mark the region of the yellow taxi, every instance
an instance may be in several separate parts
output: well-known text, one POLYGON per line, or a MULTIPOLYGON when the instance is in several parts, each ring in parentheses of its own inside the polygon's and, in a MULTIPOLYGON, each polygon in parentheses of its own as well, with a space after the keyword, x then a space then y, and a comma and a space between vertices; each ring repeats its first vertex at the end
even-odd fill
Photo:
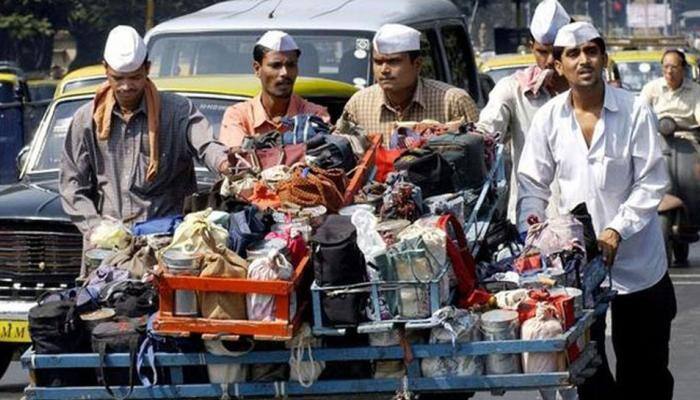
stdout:
POLYGON ((488 74, 496 83, 501 79, 512 74, 516 71, 530 66, 535 64, 534 56, 529 53, 525 54, 509 54, 497 55, 483 60, 479 67, 479 72, 488 74))
POLYGON ((57 86, 54 95, 54 99, 59 97, 65 93, 82 87, 95 86, 105 81, 104 66, 101 64, 97 64, 77 69, 66 74, 57 86))
MULTIPOLYGON (((663 76, 661 61, 664 50, 621 50, 619 51, 609 51, 609 58, 614 62, 618 69, 621 82, 621 87, 630 91, 637 93, 641 91, 644 85, 652 80, 663 76)), ((690 79, 697 81, 700 75, 698 68, 698 59, 696 55, 690 53, 686 53, 686 59, 688 63, 688 67, 686 71, 686 76, 690 79)))

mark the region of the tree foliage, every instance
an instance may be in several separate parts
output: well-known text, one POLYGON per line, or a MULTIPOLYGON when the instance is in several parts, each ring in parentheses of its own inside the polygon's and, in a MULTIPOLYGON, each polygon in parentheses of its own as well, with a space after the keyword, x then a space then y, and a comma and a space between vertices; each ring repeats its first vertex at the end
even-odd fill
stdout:
MULTIPOLYGON (((69 31, 76 41, 77 49, 77 57, 71 68, 97 63, 101 60, 103 48, 109 30, 118 24, 131 25, 143 34, 146 21, 146 0, 0 0, 0 43, 5 43, 0 48, 0 59, 16 61, 26 69, 45 69, 49 67, 53 34, 58 30, 64 29, 69 31)), ((155 0, 154 23, 159 23, 178 16, 192 12, 217 2, 216 0, 155 0)))

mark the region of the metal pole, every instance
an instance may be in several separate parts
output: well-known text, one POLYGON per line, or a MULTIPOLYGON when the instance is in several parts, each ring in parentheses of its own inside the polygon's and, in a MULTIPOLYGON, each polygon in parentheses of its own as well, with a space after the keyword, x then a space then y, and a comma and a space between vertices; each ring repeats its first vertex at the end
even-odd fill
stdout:
POLYGON ((146 32, 153 28, 154 24, 154 22, 155 0, 147 0, 146 5, 145 30, 146 32))
MULTIPOLYGON (((667 21, 667 15, 664 15, 664 26, 663 33, 664 31, 664 36, 668 36, 669 34, 669 29, 667 21)), ((667 9, 668 11, 668 2, 667 0, 663 0, 663 4, 665 12, 667 9)))

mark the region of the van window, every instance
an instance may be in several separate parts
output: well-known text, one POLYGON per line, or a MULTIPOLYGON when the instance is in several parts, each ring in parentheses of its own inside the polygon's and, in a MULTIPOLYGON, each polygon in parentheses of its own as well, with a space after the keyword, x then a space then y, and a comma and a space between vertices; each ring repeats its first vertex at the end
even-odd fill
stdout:
MULTIPOLYGON (((171 34, 153 37, 149 42, 149 57, 152 63, 151 72, 153 76, 175 76, 221 74, 252 74, 252 55, 255 42, 264 32, 235 31, 209 34, 171 34)), ((370 58, 370 32, 328 32, 288 31, 294 38, 302 53, 299 62, 299 76, 323 78, 342 81, 361 87, 367 86, 369 76, 370 58)))
POLYGON ((423 63, 421 73, 421 77, 438 80, 444 80, 443 77, 439 54, 438 50, 439 48, 437 35, 433 29, 426 29, 421 31, 421 55, 423 59, 423 63))
POLYGON ((447 60, 452 80, 452 85, 469 90, 469 64, 466 58, 467 52, 466 50, 469 45, 463 26, 446 26, 441 29, 444 46, 447 60))

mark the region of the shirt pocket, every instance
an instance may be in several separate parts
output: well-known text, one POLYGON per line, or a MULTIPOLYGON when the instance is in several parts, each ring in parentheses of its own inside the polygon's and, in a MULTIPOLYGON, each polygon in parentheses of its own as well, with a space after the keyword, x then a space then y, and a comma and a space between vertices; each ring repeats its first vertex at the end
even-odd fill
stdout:
POLYGON ((613 192, 621 192, 627 190, 630 185, 632 173, 630 164, 627 159, 620 157, 603 156, 601 168, 598 183, 601 190, 613 192))
POLYGON ((168 154, 161 152, 159 163, 159 167, 155 179, 152 181, 148 181, 146 177, 150 159, 150 155, 139 152, 138 159, 136 167, 137 169, 134 174, 134 182, 132 187, 135 192, 141 195, 153 195, 162 193, 166 190, 170 172, 168 167, 169 159, 168 154))

